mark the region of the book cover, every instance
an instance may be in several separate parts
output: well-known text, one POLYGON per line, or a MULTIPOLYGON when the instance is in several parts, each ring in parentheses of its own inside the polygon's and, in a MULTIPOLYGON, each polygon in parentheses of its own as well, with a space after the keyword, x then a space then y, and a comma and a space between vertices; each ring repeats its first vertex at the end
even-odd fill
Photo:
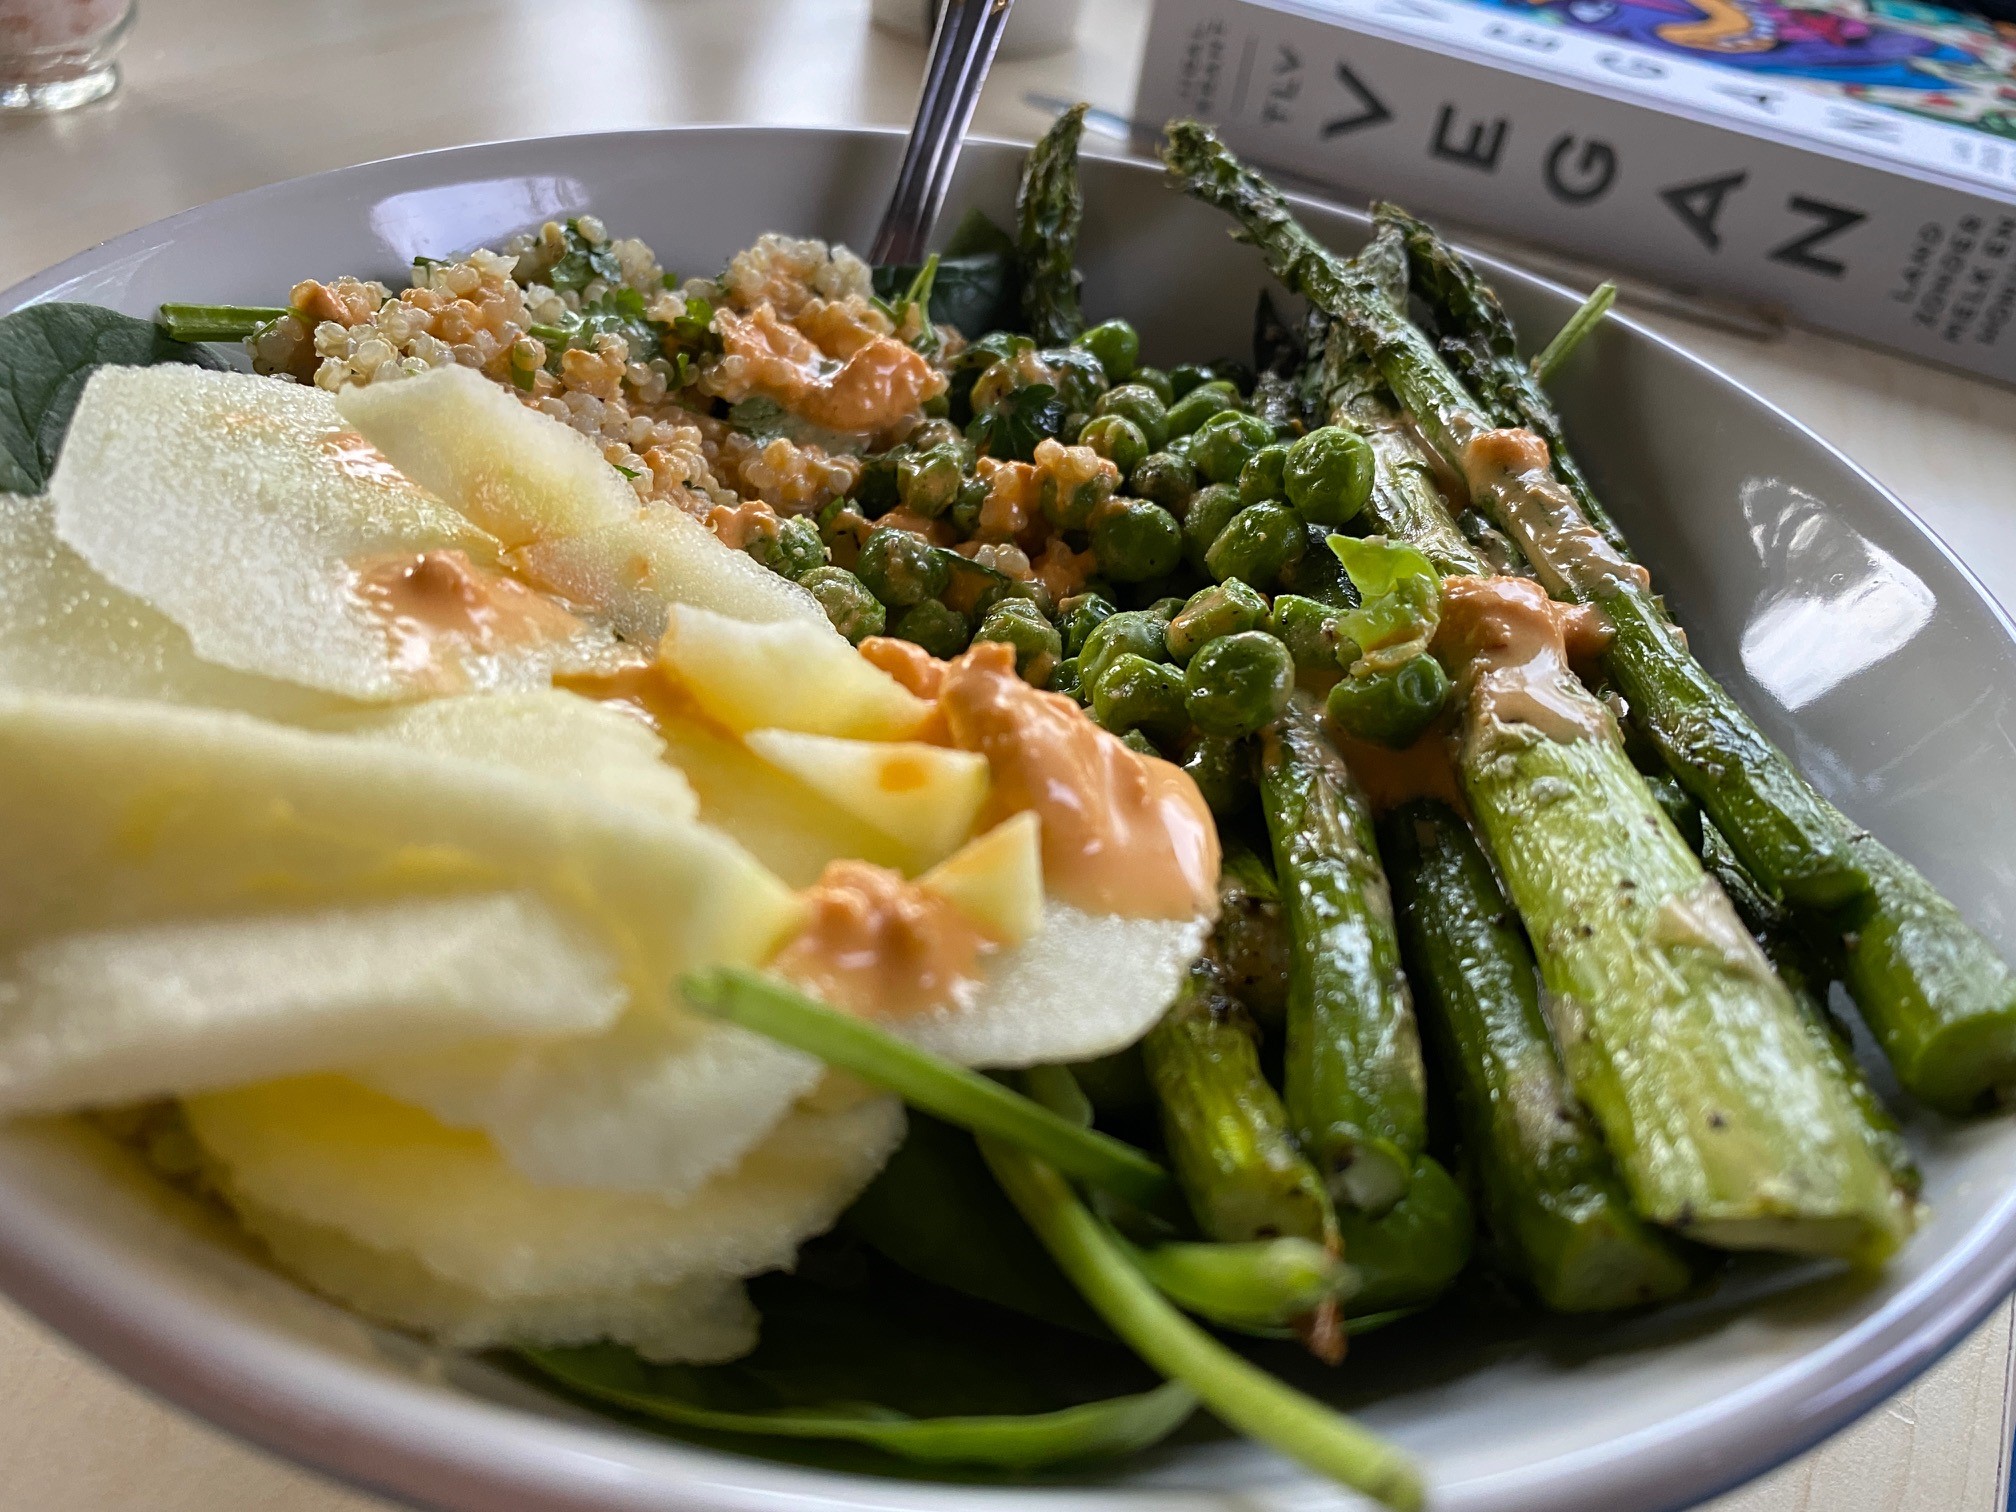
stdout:
POLYGON ((1897 0, 1157 0, 1136 113, 1146 123, 1188 113, 1217 123, 1237 150, 1354 195, 1376 194, 1685 289, 1704 291, 1974 372, 2016 380, 2016 32, 1955 11, 1897 0))

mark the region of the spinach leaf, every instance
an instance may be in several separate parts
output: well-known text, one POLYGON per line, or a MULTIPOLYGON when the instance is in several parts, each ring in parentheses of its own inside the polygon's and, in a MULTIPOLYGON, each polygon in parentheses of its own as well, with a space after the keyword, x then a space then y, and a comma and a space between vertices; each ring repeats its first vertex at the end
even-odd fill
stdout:
MULTIPOLYGON (((941 254, 929 296, 929 310, 932 321, 952 325, 969 339, 1019 324, 1019 290, 1015 270, 1015 250, 1012 238, 976 208, 961 221, 941 254)), ((921 263, 878 266, 873 274, 875 292, 885 300, 896 301, 912 286, 922 269, 921 263)))
POLYGON ((1063 429, 1067 414, 1052 385, 1040 383, 1016 388, 993 410, 976 418, 967 430, 968 437, 983 453, 998 460, 1032 461, 1036 445, 1047 437, 1056 437, 1063 429))
MULTIPOLYGON (((830 1446, 816 1456, 829 1464, 838 1445, 853 1445, 936 1467, 980 1466, 1015 1472, 1134 1452, 1165 1438, 1192 1414, 1195 1399, 1179 1384, 1161 1384, 1125 1352, 950 1296, 857 1253, 866 1281, 834 1286, 815 1247, 797 1274, 762 1277, 750 1289, 764 1317, 762 1341, 752 1354, 727 1366, 652 1365, 618 1345, 522 1351, 523 1360, 573 1394, 688 1433, 772 1439, 773 1451, 802 1458, 817 1440, 830 1446), (779 1440, 801 1441, 794 1453, 779 1440)), ((828 1257, 844 1241, 821 1241, 828 1257)))
POLYGON ((153 323, 87 304, 48 303, 33 305, 0 318, 0 492, 37 493, 47 484, 79 397, 92 371, 103 365, 148 366, 175 361, 212 369, 224 366, 218 358, 199 347, 172 340, 153 323))

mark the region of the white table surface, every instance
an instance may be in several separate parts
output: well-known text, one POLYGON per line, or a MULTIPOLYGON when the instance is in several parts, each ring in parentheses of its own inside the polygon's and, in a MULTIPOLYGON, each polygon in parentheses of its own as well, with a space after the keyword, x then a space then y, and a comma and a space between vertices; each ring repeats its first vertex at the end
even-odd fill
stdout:
MULTIPOLYGON (((685 122, 906 122, 921 67, 920 46, 869 28, 866 0, 143 0, 120 97, 64 119, 0 121, 0 287, 104 238, 245 187, 386 155, 481 140, 685 122)), ((149 1400, 0 1303, 0 1512, 367 1512, 380 1504, 283 1465, 149 1400)), ((1818 336, 1795 333, 1770 344, 1661 318, 1656 323, 1840 445, 1923 516, 2008 604, 2016 598, 2016 392, 1818 336)), ((1915 1387, 1805 1458, 1714 1504, 1712 1512, 2001 1512, 2011 1431, 2011 1315, 2007 1305, 1915 1387)), ((1028 138, 1048 119, 1030 94, 1082 98, 1123 114, 1130 105, 1148 0, 1088 0, 1076 51, 998 66, 979 109, 977 131, 1028 138)))

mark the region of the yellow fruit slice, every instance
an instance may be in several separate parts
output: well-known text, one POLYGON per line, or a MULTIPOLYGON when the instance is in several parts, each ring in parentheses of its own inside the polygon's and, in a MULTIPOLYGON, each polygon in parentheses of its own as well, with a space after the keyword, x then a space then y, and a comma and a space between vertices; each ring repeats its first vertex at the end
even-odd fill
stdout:
POLYGON ((57 535, 109 583, 142 599, 185 631, 198 657, 221 665, 357 699, 387 701, 457 686, 490 688, 543 686, 554 670, 601 665, 611 646, 606 632, 546 611, 551 624, 487 644, 449 638, 427 642, 434 655, 417 656, 415 637, 359 587, 366 578, 441 552, 443 568, 478 582, 497 565, 498 542, 399 472, 348 425, 322 390, 248 375, 170 366, 100 369, 86 386, 50 486, 57 535))
POLYGON ((873 741, 906 741, 922 727, 934 706, 912 694, 829 629, 794 621, 754 624, 687 606, 674 608, 659 653, 662 662, 705 713, 739 736, 760 727, 873 741))
POLYGON ((946 899, 1001 945, 1017 945, 1035 934, 1043 924, 1044 898, 1040 821, 1034 813, 1025 811, 1003 821, 918 878, 918 886, 946 899))
POLYGON ((989 770, 985 756, 921 743, 854 740, 782 729, 756 729, 743 736, 746 746, 774 767, 792 775, 840 808, 897 842, 904 850, 907 871, 931 867, 955 851, 970 833, 989 789, 989 770))
POLYGON ((627 480, 610 466, 594 443, 565 423, 532 409, 475 372, 457 367, 438 369, 411 379, 347 388, 335 401, 346 419, 400 468, 498 539, 527 580, 576 603, 595 607, 625 639, 652 645, 663 634, 668 606, 688 602, 737 618, 761 621, 795 618, 824 628, 826 616, 809 593, 720 542, 704 525, 674 506, 643 506, 627 480))

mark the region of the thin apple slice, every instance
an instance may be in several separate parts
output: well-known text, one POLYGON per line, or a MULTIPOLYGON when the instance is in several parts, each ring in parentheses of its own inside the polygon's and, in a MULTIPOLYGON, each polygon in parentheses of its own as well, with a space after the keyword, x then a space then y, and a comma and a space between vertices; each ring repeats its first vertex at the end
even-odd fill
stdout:
POLYGON ((946 1057, 973 1066, 1005 1068, 1088 1059, 1122 1049, 1148 1032, 1174 998, 1209 933, 1209 920, 1173 921, 1090 914, 1054 900, 1044 906, 1042 927, 1026 941, 989 958, 979 990, 963 1008, 884 1021, 884 1027, 946 1057))
POLYGON ((235 709, 286 722, 328 717, 354 707, 349 701, 286 681, 239 672, 197 657, 186 631, 146 603, 106 581, 56 536, 50 500, 0 494, 0 688, 136 698, 235 709))
POLYGON ((1043 923, 1045 898, 1040 821, 1035 813, 1026 810, 1003 821, 918 878, 918 886, 949 901, 993 939, 1005 945, 1018 945, 1038 932, 1043 923))
POLYGON ((915 696, 829 629, 794 621, 754 625, 686 605, 673 609, 659 653, 662 663, 705 713, 739 736, 761 727, 871 741, 903 741, 915 736, 935 711, 932 704, 915 696))
POLYGON ((799 1242, 829 1227, 899 1142, 905 1118, 896 1100, 836 1088, 830 1095, 793 1114, 740 1164, 678 1203, 636 1193, 536 1184, 504 1161, 481 1134, 454 1129, 345 1077, 321 1076, 271 1082, 185 1100, 190 1132, 221 1168, 224 1192, 295 1220, 333 1228, 361 1246, 412 1257, 437 1278, 497 1298, 619 1292, 706 1276, 743 1276, 791 1264, 799 1242))
POLYGON ((527 579, 576 603, 595 607, 624 638, 653 645, 663 633, 668 606, 687 602, 754 622, 793 618, 824 627, 825 615, 809 593, 723 544, 700 522, 674 506, 646 507, 591 440, 562 422, 528 407, 475 372, 454 366, 396 382, 347 387, 335 400, 346 419, 402 470, 501 541, 527 579))
POLYGON ((161 1093, 226 1087, 354 1062, 363 1046, 385 1057, 423 1052, 498 1035, 590 1034, 609 1027, 625 1004, 616 963, 608 948, 529 893, 483 893, 438 899, 76 932, 38 942, 16 957, 8 984, 11 1002, 0 1014, 0 1113, 14 1115, 118 1104, 161 1093))
MULTIPOLYGON (((532 892, 563 924, 606 951, 633 1012, 669 1018, 671 988, 682 973, 710 962, 764 960, 800 916, 794 895, 729 839, 703 826, 505 767, 411 750, 385 741, 295 730, 228 713, 122 701, 38 695, 0 697, 0 1023, 33 1014, 22 964, 33 947, 77 934, 438 899, 502 890, 532 892)), ((345 1063, 371 1059, 370 1044, 358 1044, 345 1063)), ((168 1080, 133 1095, 178 1091, 168 1080)))
POLYGON ((642 721, 614 706, 554 688, 528 692, 443 698, 383 710, 367 709, 317 721, 318 726, 442 755, 501 766, 567 784, 573 791, 641 807, 680 822, 699 814, 699 801, 685 775, 666 758, 666 744, 642 721))
POLYGON ((951 855, 968 838, 989 789, 989 765, 983 755, 915 742, 854 740, 782 729, 756 729, 743 736, 746 746, 773 766, 792 775, 842 809, 882 832, 904 847, 907 871, 927 869, 951 855))
POLYGON ((759 1319, 739 1279, 700 1276, 667 1287, 641 1286, 624 1290, 567 1292, 498 1298, 438 1277, 410 1255, 363 1246, 332 1227, 306 1223, 238 1195, 231 1204, 243 1226, 267 1248, 279 1267, 321 1294, 371 1319, 424 1334, 450 1348, 552 1347, 607 1341, 628 1345, 645 1358, 665 1363, 717 1364, 746 1354, 756 1343, 759 1319))
POLYGON ((329 395, 317 389, 248 375, 171 366, 99 369, 86 386, 50 486, 57 535, 111 584, 142 599, 186 631, 197 656, 223 666, 361 700, 382 701, 453 689, 543 686, 554 671, 604 665, 611 638, 497 573, 497 541, 400 473, 342 419, 329 395), (463 626, 449 613, 474 592, 495 601, 463 626))

